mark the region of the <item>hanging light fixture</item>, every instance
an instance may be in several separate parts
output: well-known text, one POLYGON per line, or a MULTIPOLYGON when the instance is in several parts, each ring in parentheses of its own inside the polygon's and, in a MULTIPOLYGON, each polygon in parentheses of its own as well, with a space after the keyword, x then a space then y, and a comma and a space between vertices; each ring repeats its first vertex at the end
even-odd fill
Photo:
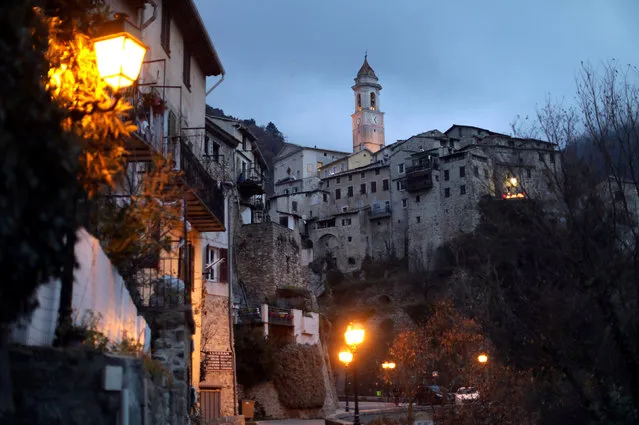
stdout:
POLYGON ((141 40, 141 30, 126 20, 127 14, 116 14, 115 19, 104 24, 99 28, 93 41, 96 54, 98 71, 101 77, 116 91, 133 84, 138 78, 145 54, 148 48, 141 40))

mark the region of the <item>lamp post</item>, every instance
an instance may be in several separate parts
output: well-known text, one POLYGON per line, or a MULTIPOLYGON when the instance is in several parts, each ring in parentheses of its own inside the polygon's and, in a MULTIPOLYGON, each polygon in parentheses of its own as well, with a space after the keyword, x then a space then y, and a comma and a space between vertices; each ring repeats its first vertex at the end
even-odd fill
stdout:
POLYGON ((477 356, 477 360, 484 368, 485 378, 486 386, 488 383, 488 358, 487 354, 483 353, 482 353, 477 356))
POLYGON ((354 414, 354 420, 353 425, 361 425, 359 414, 358 393, 357 371, 356 366, 355 358, 358 346, 364 341, 365 332, 361 325, 354 323, 350 323, 344 335, 346 344, 348 345, 353 356, 353 367, 352 365, 353 373, 354 395, 354 403, 355 407, 354 414))
POLYGON ((353 359, 353 355, 350 351, 344 350, 339 353, 339 359, 344 365, 344 381, 345 403, 345 411, 349 413, 348 394, 348 367, 353 359))
POLYGON ((397 398, 394 393, 395 393, 393 383, 392 376, 391 372, 396 368, 396 363, 392 362, 385 361, 382 365, 382 367, 386 373, 390 376, 390 380, 391 394, 396 405, 398 405, 398 402, 397 398))
POLYGON ((141 30, 127 21, 125 14, 117 14, 115 20, 109 21, 104 24, 96 31, 96 35, 93 39, 97 65, 99 74, 116 92, 123 88, 130 86, 136 81, 139 75, 144 57, 148 47, 141 40, 141 30))

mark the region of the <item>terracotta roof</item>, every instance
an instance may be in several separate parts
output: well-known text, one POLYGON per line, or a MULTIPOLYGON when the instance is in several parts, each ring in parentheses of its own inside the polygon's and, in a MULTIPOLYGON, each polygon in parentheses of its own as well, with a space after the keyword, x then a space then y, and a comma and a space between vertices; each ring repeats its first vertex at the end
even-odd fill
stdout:
POLYGON ((367 77, 365 76, 372 77, 376 79, 377 79, 377 77, 374 71, 367 61, 367 55, 365 55, 365 59, 363 64, 360 69, 357 75, 357 78, 362 77, 367 77))

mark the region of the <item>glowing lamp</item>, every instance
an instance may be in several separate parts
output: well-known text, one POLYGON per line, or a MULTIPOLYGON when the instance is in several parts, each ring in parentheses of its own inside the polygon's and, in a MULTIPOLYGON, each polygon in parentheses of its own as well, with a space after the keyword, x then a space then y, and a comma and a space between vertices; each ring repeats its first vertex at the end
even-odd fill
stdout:
POLYGON ((385 369, 391 369, 391 370, 396 368, 396 364, 393 362, 385 362, 382 364, 382 368, 385 369))
POLYGON ((488 356, 485 354, 479 354, 477 358, 478 362, 483 364, 487 363, 488 359, 488 356))
POLYGON ((345 333, 345 341, 348 346, 355 347, 360 344, 364 341, 365 332, 361 325, 352 323, 349 324, 345 333))
POLYGON ((344 350, 344 351, 339 352, 339 360, 347 366, 352 362, 353 358, 353 354, 349 351, 344 350))
POLYGON ((518 179, 515 177, 511 177, 509 180, 511 186, 513 187, 517 187, 518 183, 518 179))
POLYGON ((100 76, 116 91, 122 88, 132 85, 138 79, 144 57, 148 47, 140 41, 140 30, 125 19, 127 15, 116 15, 116 19, 108 22, 101 26, 93 40, 96 56, 97 65, 100 76))

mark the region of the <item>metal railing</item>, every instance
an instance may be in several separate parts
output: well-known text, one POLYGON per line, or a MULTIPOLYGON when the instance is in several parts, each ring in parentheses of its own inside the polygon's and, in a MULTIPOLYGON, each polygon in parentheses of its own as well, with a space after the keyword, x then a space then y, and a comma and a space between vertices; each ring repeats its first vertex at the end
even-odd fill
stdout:
POLYGON ((237 310, 237 318, 239 324, 259 324, 263 323, 261 313, 261 307, 244 307, 237 310))
POLYGON ((203 165, 193 153, 190 147, 184 141, 180 141, 180 153, 179 157, 180 169, 183 173, 184 182, 193 189, 198 197, 211 212, 224 224, 224 198, 223 189, 219 187, 216 180, 212 178, 203 165))
POLYGON ((369 214, 370 218, 373 218, 381 216, 385 216, 391 214, 391 206, 389 205, 372 205, 370 211, 369 209, 369 214))
POLYGON ((293 317, 293 313, 291 310, 269 306, 268 313, 268 321, 269 325, 294 326, 293 317))
POLYGON ((154 268, 145 268, 138 271, 134 276, 129 279, 127 283, 135 304, 139 309, 152 309, 169 310, 190 305, 190 286, 192 273, 183 273, 183 270, 185 262, 183 257, 178 256, 176 257, 164 257, 160 258, 158 266, 154 268))

